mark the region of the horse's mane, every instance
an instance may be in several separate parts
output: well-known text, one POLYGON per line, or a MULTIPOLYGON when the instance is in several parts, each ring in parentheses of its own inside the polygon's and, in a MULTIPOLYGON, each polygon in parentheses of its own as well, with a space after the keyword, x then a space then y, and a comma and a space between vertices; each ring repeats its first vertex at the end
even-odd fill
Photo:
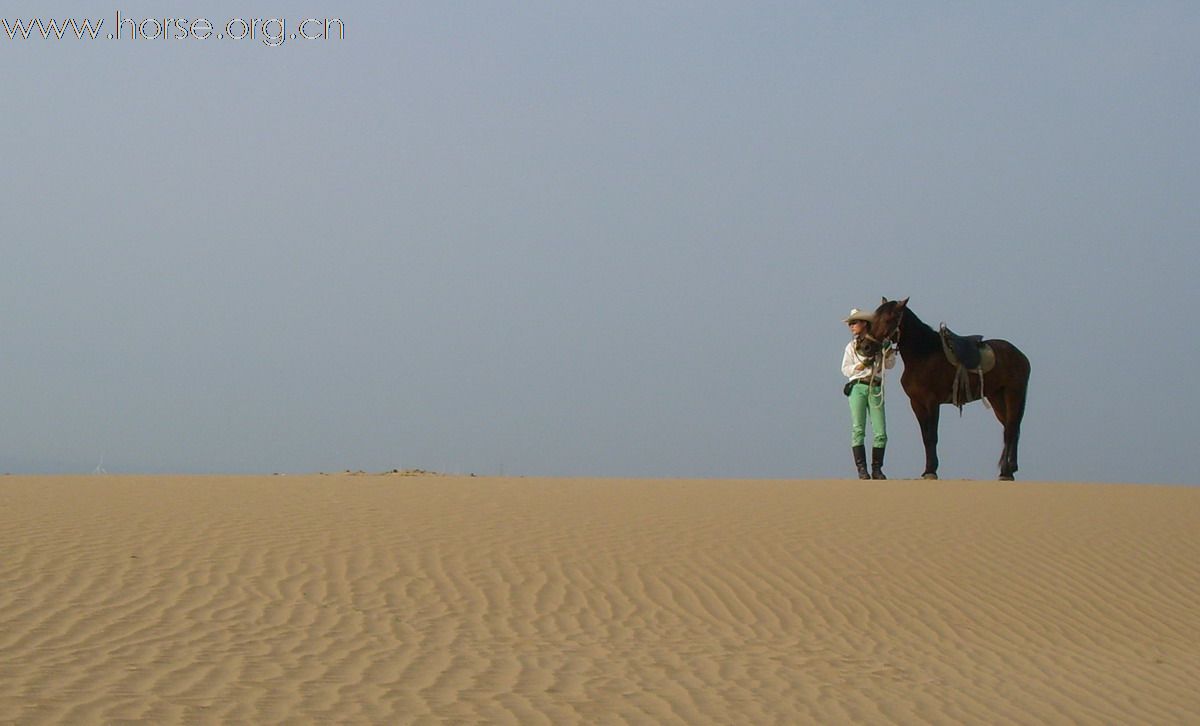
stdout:
POLYGON ((925 323, 906 305, 903 309, 901 323, 901 343, 910 356, 922 356, 934 352, 941 352, 941 344, 939 336, 929 325, 925 323))

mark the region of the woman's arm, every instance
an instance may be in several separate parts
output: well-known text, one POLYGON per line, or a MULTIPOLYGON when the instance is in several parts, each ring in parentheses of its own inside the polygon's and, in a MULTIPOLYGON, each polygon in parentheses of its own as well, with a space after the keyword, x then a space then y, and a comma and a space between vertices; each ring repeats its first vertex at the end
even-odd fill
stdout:
POLYGON ((842 373, 847 378, 853 378, 857 373, 861 373, 866 367, 859 361, 857 356, 854 351, 854 343, 852 340, 847 346, 844 353, 842 365, 842 373))

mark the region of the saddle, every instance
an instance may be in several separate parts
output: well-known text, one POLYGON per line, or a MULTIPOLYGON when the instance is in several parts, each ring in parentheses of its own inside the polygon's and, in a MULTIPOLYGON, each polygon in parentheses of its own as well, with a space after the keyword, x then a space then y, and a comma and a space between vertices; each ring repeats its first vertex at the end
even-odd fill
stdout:
POLYGON ((995 361, 994 353, 990 347, 983 343, 984 336, 980 335, 961 336, 954 333, 943 323, 939 331, 945 353, 948 360, 954 366, 961 366, 972 372, 978 371, 985 373, 989 371, 994 367, 995 361))
POLYGON ((980 397, 987 407, 987 400, 983 396, 983 375, 995 367, 995 354, 991 347, 983 343, 983 335, 960 336, 952 332, 942 323, 939 330, 944 352, 948 361, 956 370, 950 403, 958 408, 961 414, 963 405, 971 400, 970 394, 968 374, 978 374, 980 382, 980 397))

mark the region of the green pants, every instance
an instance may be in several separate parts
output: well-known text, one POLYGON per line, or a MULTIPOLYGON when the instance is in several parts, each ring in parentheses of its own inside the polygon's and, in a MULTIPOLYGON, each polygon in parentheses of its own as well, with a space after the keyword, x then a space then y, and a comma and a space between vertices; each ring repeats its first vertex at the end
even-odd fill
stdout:
POLYGON ((885 448, 887 441, 885 410, 882 390, 878 384, 869 388, 865 383, 858 383, 852 387, 849 399, 852 428, 851 446, 863 445, 865 441, 865 428, 867 412, 870 412, 873 441, 873 448, 885 448))

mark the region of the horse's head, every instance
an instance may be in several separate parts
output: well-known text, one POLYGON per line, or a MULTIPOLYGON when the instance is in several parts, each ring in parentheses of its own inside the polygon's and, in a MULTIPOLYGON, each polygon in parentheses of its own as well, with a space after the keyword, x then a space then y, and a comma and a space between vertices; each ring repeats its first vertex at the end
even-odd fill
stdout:
POLYGON ((886 297, 882 299, 882 304, 876 309, 870 331, 870 336, 879 341, 888 340, 897 341, 900 333, 901 325, 909 298, 897 301, 889 301, 886 297))
POLYGON ((893 346, 899 343, 901 332, 901 325, 909 298, 898 301, 888 301, 885 296, 882 303, 875 311, 872 322, 864 340, 860 345, 860 353, 866 356, 872 356, 879 353, 884 341, 889 341, 893 346))

